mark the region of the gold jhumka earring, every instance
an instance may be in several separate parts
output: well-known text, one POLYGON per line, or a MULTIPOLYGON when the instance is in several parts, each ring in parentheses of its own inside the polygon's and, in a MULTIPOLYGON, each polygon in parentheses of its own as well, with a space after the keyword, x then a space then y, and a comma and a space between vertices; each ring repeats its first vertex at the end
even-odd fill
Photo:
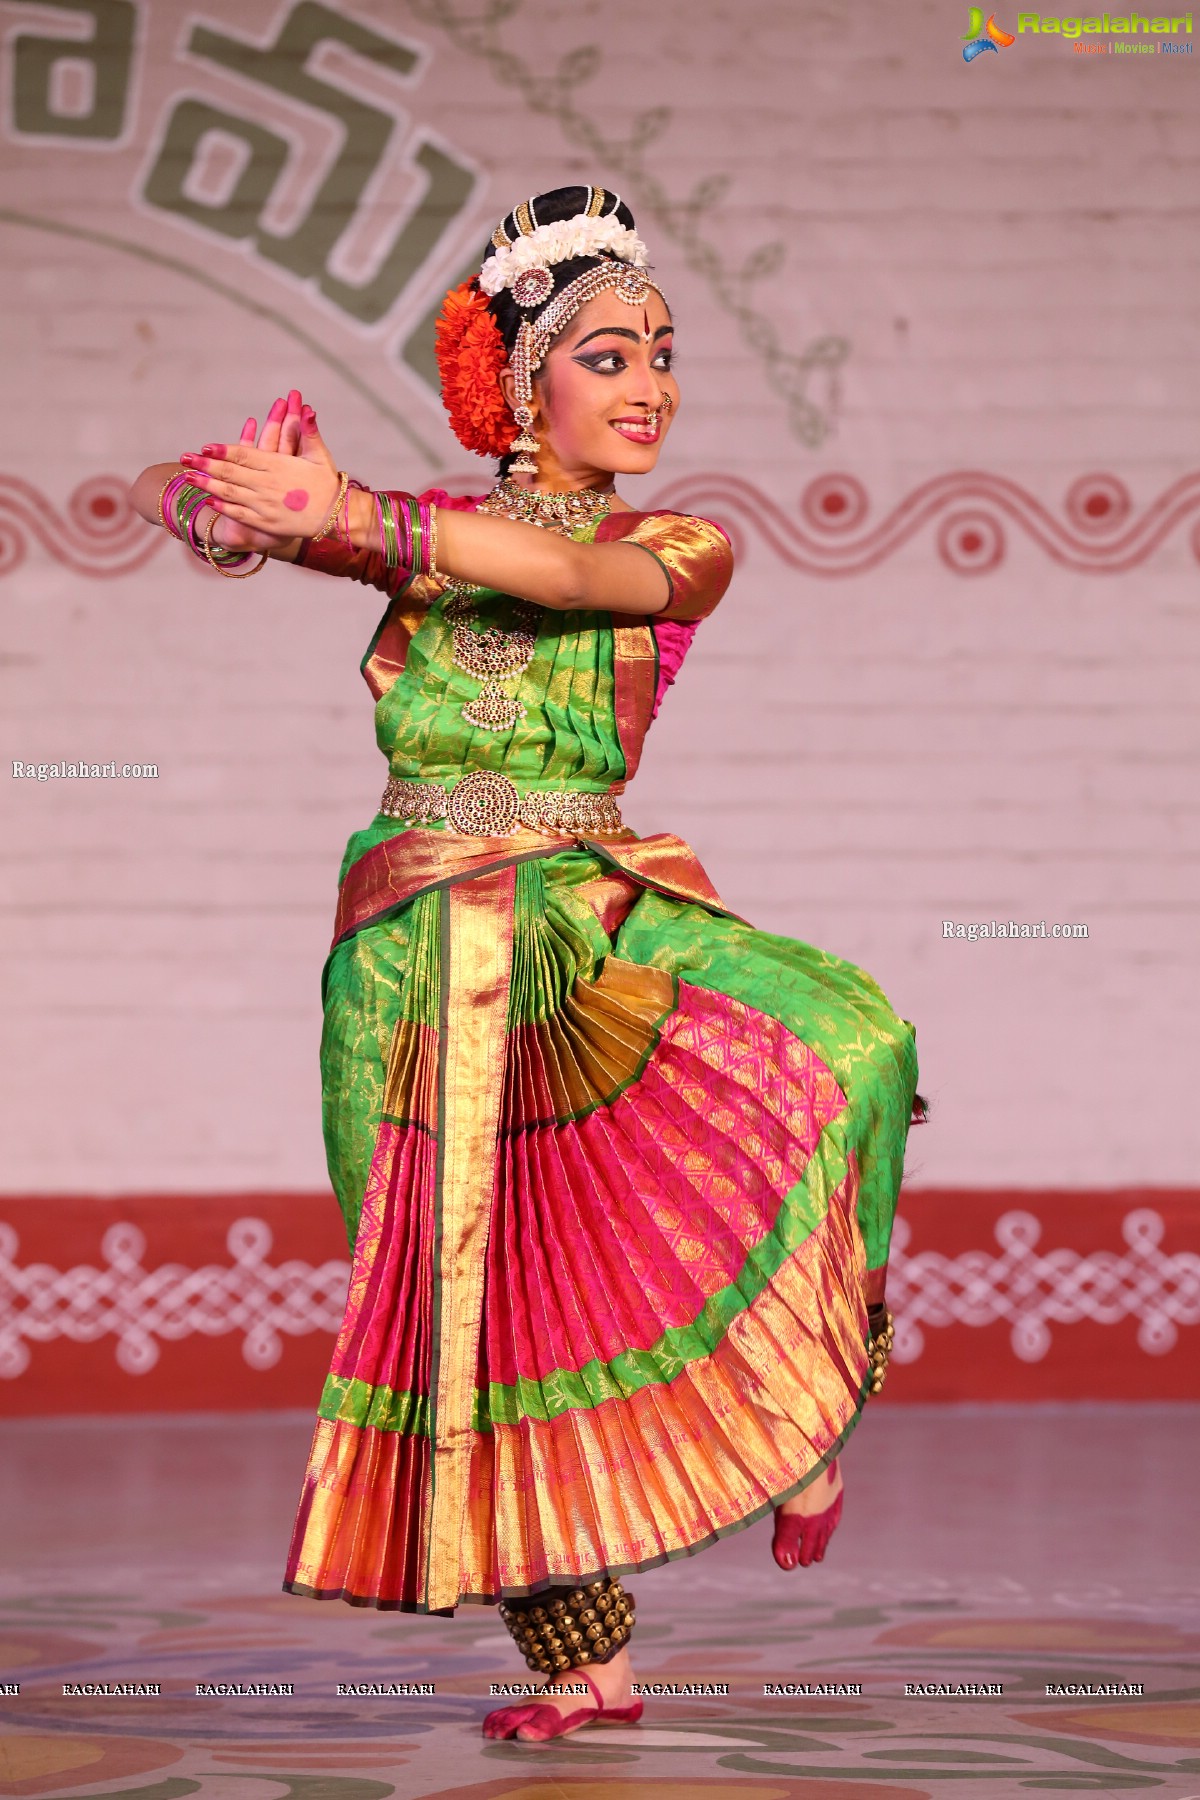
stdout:
POLYGON ((510 473, 537 475, 538 471, 536 457, 540 447, 538 440, 532 433, 533 415, 528 405, 521 403, 514 410, 514 417, 521 430, 511 449, 518 453, 517 460, 510 465, 510 473))

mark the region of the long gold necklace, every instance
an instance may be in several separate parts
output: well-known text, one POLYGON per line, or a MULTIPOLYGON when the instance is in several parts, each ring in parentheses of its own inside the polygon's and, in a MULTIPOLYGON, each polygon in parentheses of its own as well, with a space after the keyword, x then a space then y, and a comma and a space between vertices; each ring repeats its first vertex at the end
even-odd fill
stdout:
MULTIPOLYGON (((461 708, 461 716, 479 730, 505 731, 526 715, 527 708, 500 686, 500 680, 522 677, 532 661, 544 608, 524 600, 516 602, 513 628, 506 631, 491 627, 480 633, 471 629, 480 616, 472 598, 485 590, 480 586, 444 576, 443 583, 451 598, 443 606, 443 615, 452 625, 452 655, 456 668, 483 681, 480 693, 461 708)), ((609 512, 612 488, 546 493, 524 487, 506 476, 477 506, 478 513, 515 519, 569 536, 579 526, 590 525, 609 512)))

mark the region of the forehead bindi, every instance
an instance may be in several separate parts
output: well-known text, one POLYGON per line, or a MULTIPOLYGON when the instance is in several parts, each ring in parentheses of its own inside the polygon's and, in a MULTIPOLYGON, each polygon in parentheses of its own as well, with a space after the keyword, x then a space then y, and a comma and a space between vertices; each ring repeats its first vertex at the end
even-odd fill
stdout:
POLYGON ((601 293, 585 305, 559 341, 565 346, 578 347, 587 339, 599 345, 603 336, 616 335, 627 342, 662 343, 673 329, 670 314, 664 302, 653 292, 642 306, 630 306, 613 293, 601 293))

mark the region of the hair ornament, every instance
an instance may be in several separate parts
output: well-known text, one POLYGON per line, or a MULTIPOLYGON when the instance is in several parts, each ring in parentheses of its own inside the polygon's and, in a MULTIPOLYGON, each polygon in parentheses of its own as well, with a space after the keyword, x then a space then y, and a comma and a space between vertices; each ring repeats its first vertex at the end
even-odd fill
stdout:
POLYGON ((657 282, 634 266, 608 259, 590 268, 559 292, 535 320, 522 319, 511 359, 519 405, 527 406, 532 396, 532 377, 542 363, 553 339, 589 301, 606 291, 613 291, 618 299, 631 306, 643 306, 653 290, 665 299, 657 282))
POLYGON ((536 306, 550 295, 554 282, 548 271, 554 264, 577 257, 608 254, 629 265, 645 269, 648 259, 647 248, 637 233, 623 226, 615 216, 593 217, 581 213, 571 219, 538 226, 485 260, 479 276, 480 288, 489 298, 509 287, 517 304, 522 308, 536 306))
POLYGON ((447 292, 435 328, 435 354, 441 380, 442 397, 455 435, 464 447, 483 455, 502 456, 510 450, 517 435, 516 421, 504 398, 498 375, 509 360, 503 336, 474 278, 447 292))

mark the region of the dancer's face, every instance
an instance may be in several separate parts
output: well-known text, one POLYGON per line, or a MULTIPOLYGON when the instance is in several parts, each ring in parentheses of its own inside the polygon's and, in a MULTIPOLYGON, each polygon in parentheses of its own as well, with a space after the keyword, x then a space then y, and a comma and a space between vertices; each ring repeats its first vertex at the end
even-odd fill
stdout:
MULTIPOLYGON (((538 485, 594 485, 600 476, 647 473, 655 466, 667 431, 679 407, 679 388, 671 371, 673 334, 669 311, 661 296, 651 288, 646 301, 633 307, 608 290, 587 303, 554 341, 533 383, 534 433, 540 441, 538 485), (670 408, 663 406, 663 395, 670 396, 670 408), (647 431, 647 414, 655 415, 647 431)), ((512 372, 503 371, 507 396, 512 372)))

